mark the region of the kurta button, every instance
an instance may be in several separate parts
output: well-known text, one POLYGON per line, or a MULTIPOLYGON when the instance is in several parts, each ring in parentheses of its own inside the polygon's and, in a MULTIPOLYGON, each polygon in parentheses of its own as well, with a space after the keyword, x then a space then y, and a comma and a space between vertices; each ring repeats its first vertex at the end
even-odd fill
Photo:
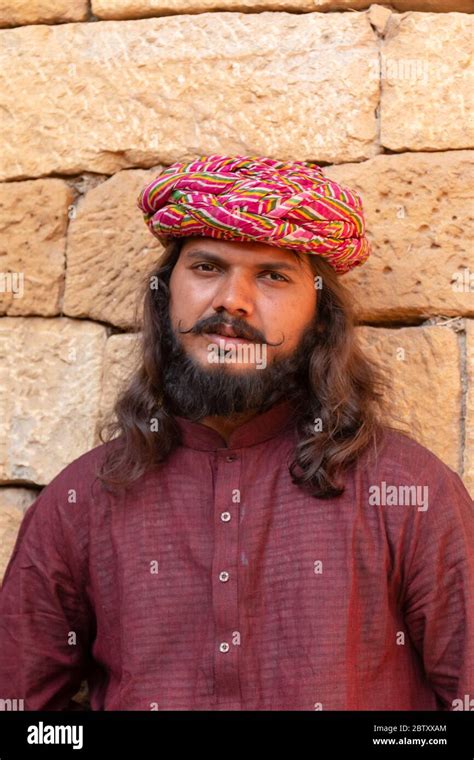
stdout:
POLYGON ((222 571, 219 575, 219 580, 223 582, 224 582, 228 581, 230 576, 228 572, 226 571, 222 571))
POLYGON ((219 646, 219 650, 224 653, 229 651, 229 644, 226 642, 222 642, 219 646))
POLYGON ((231 516, 230 512, 222 512, 221 515, 221 520, 225 522, 230 521, 231 517, 231 516))
POLYGON ((226 457, 226 461, 229 462, 234 462, 237 457, 233 455, 229 455, 227 456, 226 457))

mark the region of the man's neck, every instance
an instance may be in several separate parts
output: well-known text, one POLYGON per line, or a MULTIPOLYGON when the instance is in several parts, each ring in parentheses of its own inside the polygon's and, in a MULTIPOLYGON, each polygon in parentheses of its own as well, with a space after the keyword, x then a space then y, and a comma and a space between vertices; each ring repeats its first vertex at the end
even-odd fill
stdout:
POLYGON ((234 430, 252 418, 257 414, 256 410, 252 410, 232 415, 230 417, 214 416, 205 417, 199 420, 199 423, 215 430, 225 439, 226 444, 228 444, 229 439, 234 430))

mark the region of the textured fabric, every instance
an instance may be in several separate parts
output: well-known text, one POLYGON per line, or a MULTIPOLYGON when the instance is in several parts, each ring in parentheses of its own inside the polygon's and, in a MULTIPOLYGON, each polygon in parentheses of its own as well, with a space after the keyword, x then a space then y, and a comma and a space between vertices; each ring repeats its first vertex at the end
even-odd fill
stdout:
POLYGON ((365 234, 365 224, 361 200, 357 193, 325 176, 321 167, 313 162, 298 161, 286 162, 259 156, 230 156, 210 155, 188 162, 177 162, 164 169, 155 179, 144 187, 136 203, 144 213, 144 219, 151 232, 164 244, 173 237, 200 236, 248 242, 259 242, 304 253, 321 255, 340 275, 363 264, 370 254, 370 246, 365 234))
POLYGON ((164 464, 150 470, 125 496, 111 497, 93 476, 107 444, 97 447, 68 465, 43 491, 26 512, 0 594, 0 698, 25 698, 25 709, 65 709, 83 679, 88 675, 92 710, 317 710, 453 710, 453 700, 474 696, 473 670, 474 622, 473 587, 474 505, 459 476, 427 449, 400 434, 388 432, 377 456, 368 450, 348 472, 344 496, 328 500, 314 499, 292 483, 287 467, 296 438, 291 407, 284 401, 233 431, 227 446, 219 433, 201 424, 178 418, 183 440, 164 464), (370 504, 369 493, 375 483, 384 495, 388 486, 427 486, 429 499, 410 504, 370 504))

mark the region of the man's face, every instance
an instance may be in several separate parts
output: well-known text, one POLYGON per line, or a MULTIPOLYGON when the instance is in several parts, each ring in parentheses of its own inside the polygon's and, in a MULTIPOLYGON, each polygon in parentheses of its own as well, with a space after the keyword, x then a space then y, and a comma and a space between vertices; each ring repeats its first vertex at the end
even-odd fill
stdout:
POLYGON ((315 315, 316 293, 313 274, 306 256, 301 263, 290 251, 265 244, 222 241, 210 238, 192 237, 185 240, 170 279, 170 316, 172 327, 181 345, 190 358, 209 370, 216 366, 225 367, 227 372, 263 371, 263 367, 294 353, 305 329, 315 315), (230 346, 233 350, 227 353, 228 362, 216 363, 218 354, 221 358, 230 346), (232 330, 243 337, 237 339, 228 335, 232 330), (216 332, 225 332, 226 336, 218 336, 216 332), (247 350, 237 348, 245 343, 247 350))
POLYGON ((162 334, 163 380, 166 404, 172 413, 195 420, 213 416, 228 417, 251 410, 264 411, 283 397, 298 395, 307 378, 307 363, 315 342, 316 293, 312 271, 307 260, 299 261, 292 253, 266 244, 219 241, 208 238, 186 238, 170 278, 169 300, 162 314, 162 334), (214 333, 231 328, 245 336, 240 342, 229 336, 219 336, 214 333))

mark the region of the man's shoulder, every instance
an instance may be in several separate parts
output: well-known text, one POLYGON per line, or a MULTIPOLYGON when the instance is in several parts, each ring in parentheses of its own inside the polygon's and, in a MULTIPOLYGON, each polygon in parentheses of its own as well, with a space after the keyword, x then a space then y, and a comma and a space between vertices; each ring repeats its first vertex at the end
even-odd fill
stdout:
POLYGON ((73 479, 82 481, 91 484, 95 481, 106 456, 117 447, 117 438, 113 440, 101 443, 85 452, 74 459, 55 475, 55 477, 50 481, 49 485, 57 484, 60 485, 65 481, 73 479))
POLYGON ((456 472, 431 449, 426 445, 409 434, 400 430, 384 426, 383 429, 383 436, 380 448, 380 456, 385 464, 389 464, 402 466, 410 470, 415 470, 421 466, 431 468, 445 472, 456 472))
POLYGON ((30 507, 34 506, 41 510, 46 510, 55 504, 56 509, 63 510, 67 504, 89 504, 101 499, 105 492, 104 487, 99 476, 101 467, 106 457, 117 446, 117 438, 113 440, 101 443, 77 457, 59 471, 40 492, 38 497, 30 507))
POLYGON ((437 490, 443 487, 452 487, 458 489, 470 498, 465 486, 458 472, 449 465, 438 455, 426 445, 405 432, 384 426, 381 440, 379 444, 370 448, 365 457, 368 478, 381 477, 386 481, 389 477, 394 483, 418 485, 425 484, 437 490))

